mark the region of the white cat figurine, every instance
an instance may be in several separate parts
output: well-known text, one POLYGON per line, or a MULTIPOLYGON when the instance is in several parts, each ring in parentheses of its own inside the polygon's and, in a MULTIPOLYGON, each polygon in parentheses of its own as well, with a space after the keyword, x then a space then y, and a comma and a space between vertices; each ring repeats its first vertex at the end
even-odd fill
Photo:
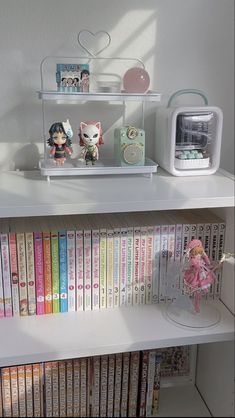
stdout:
POLYGON ((79 161, 85 161, 87 166, 89 161, 94 165, 99 159, 99 152, 98 147, 105 142, 103 142, 102 134, 101 123, 96 121, 89 121, 85 122, 80 122, 80 130, 79 134, 80 140, 80 144, 83 148, 79 157, 79 161))

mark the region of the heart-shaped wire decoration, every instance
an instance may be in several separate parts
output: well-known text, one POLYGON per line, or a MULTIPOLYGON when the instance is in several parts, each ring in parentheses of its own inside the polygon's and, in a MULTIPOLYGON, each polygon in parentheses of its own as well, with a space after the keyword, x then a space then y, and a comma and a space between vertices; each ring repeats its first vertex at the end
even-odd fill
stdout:
POLYGON ((105 31, 98 31, 94 33, 89 30, 81 30, 78 34, 78 42, 79 44, 90 56, 95 57, 101 53, 103 51, 108 48, 111 42, 111 37, 109 33, 105 31), (92 52, 86 44, 86 42, 85 38, 83 39, 81 38, 85 36, 83 35, 89 35, 89 36, 97 39, 99 35, 105 35, 105 45, 101 48, 95 53, 92 52))

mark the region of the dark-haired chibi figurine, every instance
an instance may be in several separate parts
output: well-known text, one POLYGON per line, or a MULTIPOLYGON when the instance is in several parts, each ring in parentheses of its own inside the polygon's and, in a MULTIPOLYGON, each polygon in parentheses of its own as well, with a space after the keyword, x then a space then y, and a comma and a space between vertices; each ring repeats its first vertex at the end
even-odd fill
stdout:
POLYGON ((99 153, 98 148, 100 145, 104 143, 102 135, 101 123, 96 121, 89 121, 85 122, 80 122, 80 130, 79 134, 80 140, 80 146, 83 146, 79 159, 81 161, 85 161, 87 166, 89 161, 94 165, 96 161, 98 161, 99 157, 99 153))
POLYGON ((72 129, 70 125, 69 120, 65 122, 56 122, 52 124, 49 131, 50 137, 47 141, 48 145, 51 147, 50 154, 54 159, 55 165, 63 165, 66 159, 66 155, 71 155, 73 151, 71 146, 72 142, 71 139, 73 135, 72 129))
POLYGON ((89 70, 85 69, 81 71, 81 75, 80 88, 81 92, 89 92, 89 77, 90 75, 89 70))

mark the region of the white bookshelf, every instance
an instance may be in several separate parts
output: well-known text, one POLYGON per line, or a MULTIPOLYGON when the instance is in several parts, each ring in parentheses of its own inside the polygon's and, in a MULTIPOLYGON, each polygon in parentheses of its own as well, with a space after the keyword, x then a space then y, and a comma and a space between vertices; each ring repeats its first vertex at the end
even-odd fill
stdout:
POLYGON ((19 172, 14 171, 1 173, 0 182, 0 218, 9 217, 34 216, 61 215, 118 212, 142 211, 176 209, 208 208, 221 207, 234 207, 234 182, 226 173, 221 172, 208 176, 184 177, 174 177, 160 169, 150 178, 143 175, 135 175, 84 177, 57 177, 52 179, 49 184, 39 171, 19 172))
POLYGON ((130 101, 153 102, 161 102, 161 94, 156 92, 150 91, 146 93, 140 94, 142 93, 128 93, 124 92, 116 93, 107 93, 97 92, 93 93, 91 92, 87 93, 79 92, 73 92, 51 91, 47 91, 43 90, 43 91, 38 92, 39 98, 40 99, 48 101, 53 101, 66 103, 86 101, 130 101))
MULTIPOLYGON (((231 416, 233 395, 230 381, 233 373, 226 350, 227 345, 233 344, 234 336, 234 317, 231 312, 234 308, 234 266, 227 263, 224 267, 223 285, 221 295, 221 301, 209 301, 219 311, 221 319, 218 324, 205 328, 186 328, 170 321, 166 316, 166 305, 162 304, 94 311, 15 318, 6 318, 0 321, 0 335, 4 336, 0 344, 0 367, 52 360, 64 359, 171 346, 198 344, 204 348, 203 353, 198 353, 196 377, 202 374, 201 365, 210 363, 206 380, 207 384, 203 383, 205 379, 198 379, 199 392, 194 384, 183 386, 161 388, 159 416, 212 416, 203 399, 208 399, 208 407, 216 412, 218 402, 222 406, 225 390, 229 404, 226 410, 226 416, 231 416), (218 356, 211 357, 212 347, 220 347, 220 370, 224 388, 214 385, 214 371, 218 366, 218 356), (213 400, 209 395, 213 387, 213 400)), ((27 172, 2 172, 0 179, 0 218, 98 213, 181 209, 210 208, 227 221, 226 250, 232 251, 234 236, 233 216, 234 198, 234 180, 230 175, 222 170, 213 175, 193 177, 174 177, 159 169, 151 178, 140 175, 135 175, 84 177, 57 177, 48 182, 41 176, 39 171, 27 172)))
POLYGON ((233 316, 220 301, 214 301, 210 303, 217 308, 222 319, 217 325, 199 329, 187 328, 175 325, 166 319, 166 304, 149 305, 92 311, 14 318, 6 318, 0 322, 0 335, 4 335, 4 340, 1 341, 1 347, 0 366, 25 363, 91 356, 121 352, 158 348, 170 346, 196 344, 227 341, 231 341, 234 337, 234 323, 233 316))
POLYGON ((210 412, 204 402, 197 389, 194 385, 183 385, 183 386, 164 388, 161 389, 160 394, 159 410, 158 417, 211 417, 210 412))

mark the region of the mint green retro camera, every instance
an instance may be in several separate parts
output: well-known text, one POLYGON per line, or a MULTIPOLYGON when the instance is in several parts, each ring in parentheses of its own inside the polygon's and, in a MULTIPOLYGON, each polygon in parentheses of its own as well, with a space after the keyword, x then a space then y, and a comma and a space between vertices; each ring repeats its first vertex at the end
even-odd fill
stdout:
POLYGON ((114 148, 115 158, 118 165, 123 166, 128 166, 132 165, 139 166, 145 165, 145 131, 142 129, 138 129, 132 126, 124 126, 126 127, 116 128, 114 132, 114 148))

